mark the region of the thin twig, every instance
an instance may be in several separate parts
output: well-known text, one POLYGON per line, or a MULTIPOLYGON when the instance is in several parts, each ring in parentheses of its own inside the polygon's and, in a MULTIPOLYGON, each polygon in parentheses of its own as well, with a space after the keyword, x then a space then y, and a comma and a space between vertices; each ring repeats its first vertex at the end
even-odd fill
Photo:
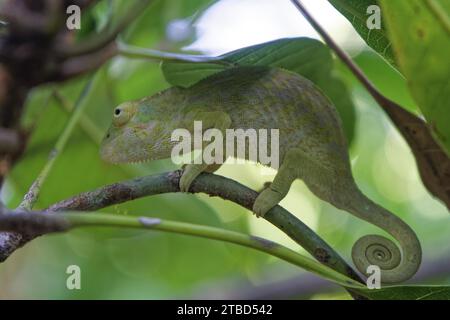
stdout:
POLYGON ((93 71, 99 68, 106 62, 117 54, 117 48, 115 43, 110 43, 104 47, 92 53, 74 57, 69 58, 62 63, 58 71, 58 75, 55 75, 56 80, 64 80, 83 74, 93 71))
POLYGON ((36 179, 33 183, 19 206, 19 209, 26 210, 31 210, 38 198, 42 186, 54 165, 55 161, 64 149, 71 135, 87 105, 84 101, 90 91, 94 77, 91 77, 86 84, 81 93, 76 103, 71 116, 68 121, 68 122, 49 155, 48 160, 36 179))
POLYGON ((295 6, 322 37, 327 44, 335 53, 347 66, 375 100, 383 109, 390 118, 409 145, 416 159, 419 172, 423 182, 426 187, 432 194, 443 202, 450 211, 450 159, 446 153, 434 139, 427 125, 424 121, 403 108, 383 95, 365 75, 362 71, 353 61, 350 56, 343 51, 313 17, 299 0, 290 0, 295 6))

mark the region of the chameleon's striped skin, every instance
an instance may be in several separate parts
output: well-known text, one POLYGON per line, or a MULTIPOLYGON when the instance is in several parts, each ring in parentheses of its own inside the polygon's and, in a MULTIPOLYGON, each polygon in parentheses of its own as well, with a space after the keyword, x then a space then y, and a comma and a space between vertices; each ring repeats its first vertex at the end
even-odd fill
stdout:
MULTIPOLYGON (((194 120, 203 122, 203 129, 214 127, 223 131, 227 128, 279 129, 280 154, 280 167, 273 183, 258 196, 253 209, 257 215, 263 215, 286 195, 292 182, 297 178, 302 179, 312 192, 323 200, 360 218, 378 226, 392 235, 401 245, 403 257, 397 247, 388 239, 378 236, 366 236, 357 241, 352 251, 352 258, 358 269, 365 274, 369 265, 380 265, 382 282, 389 283, 401 282, 415 274, 421 262, 421 246, 414 232, 404 222, 388 211, 371 201, 360 192, 352 176, 346 141, 339 117, 334 106, 311 82, 296 74, 285 70, 265 67, 236 67, 207 78, 189 88, 171 88, 153 96, 137 101, 125 103, 116 108, 113 123, 101 146, 101 157, 110 163, 134 162, 169 158, 173 145, 170 141, 172 130, 185 127, 192 133, 194 120)), ((187 191, 192 181, 203 171, 215 171, 220 165, 188 165, 180 181, 180 189, 187 191)))

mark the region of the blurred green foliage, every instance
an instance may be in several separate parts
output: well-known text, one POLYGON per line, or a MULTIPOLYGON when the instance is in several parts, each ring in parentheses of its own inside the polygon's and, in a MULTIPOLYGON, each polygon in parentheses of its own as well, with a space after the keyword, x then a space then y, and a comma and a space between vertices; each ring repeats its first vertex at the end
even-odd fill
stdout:
MULTIPOLYGON (((381 12, 378 11, 381 24, 381 29, 369 29, 367 26, 368 8, 372 6, 378 6, 379 4, 378 0, 328 0, 338 11, 350 21, 355 29, 366 42, 367 44, 391 63, 395 63, 391 42, 388 37, 386 28, 384 25, 384 19, 381 19, 381 12)), ((376 17, 377 13, 376 11, 370 10, 370 14, 376 17)))
MULTIPOLYGON (((297 276, 303 272, 293 266, 257 252, 227 244, 171 234, 101 228, 72 231, 66 234, 41 237, 14 253, 8 261, 0 265, 0 298, 46 298, 89 299, 202 297, 217 296, 230 290, 240 290, 243 283, 256 287, 297 276), (73 264, 81 266, 82 290, 66 289, 66 268, 73 264)), ((102 163, 98 155, 99 135, 108 128, 113 108, 121 102, 150 95, 169 86, 158 63, 117 57, 92 74, 65 83, 37 88, 27 101, 24 125, 35 128, 25 154, 9 176, 2 197, 11 208, 17 205, 46 162, 48 155, 70 116, 50 95, 55 88, 69 101, 75 102, 88 79, 93 77, 93 88, 83 102, 88 104, 85 115, 56 164, 44 186, 36 208, 42 208, 72 195, 127 178, 175 169, 169 161, 160 161, 139 165, 114 166, 102 163), (87 130, 94 123, 95 130, 87 130)), ((413 157, 405 143, 370 96, 339 61, 332 61, 336 68, 333 72, 348 89, 329 86, 329 96, 349 90, 355 108, 342 120, 355 128, 351 150, 353 170, 358 184, 367 195, 404 219, 417 233, 423 245, 425 267, 450 260, 448 213, 444 206, 430 196, 420 181, 413 157)), ((133 201, 106 210, 118 214, 143 215, 208 225, 254 234, 274 240, 303 253, 302 249, 279 230, 232 203, 202 195, 167 194, 133 201)), ((316 199, 298 180, 281 204, 310 226, 350 262, 350 247, 361 235, 380 231, 316 199)), ((176 19, 185 19, 191 22, 212 2, 201 0, 190 1, 164 0, 151 4, 121 37, 129 43, 155 49, 177 51, 194 39, 193 27, 186 38, 176 42, 168 37, 167 26, 176 19)), ((383 93, 410 110, 417 111, 417 107, 408 90, 405 79, 379 56, 370 51, 363 51, 354 59, 383 93)), ((83 27, 99 30, 128 7, 129 1, 100 1, 83 21, 83 27)), ((237 180, 254 189, 260 189, 265 181, 272 177, 261 177, 259 166, 226 165, 217 173, 237 180)), ((430 284, 450 284, 450 275, 447 269, 421 281, 430 284)), ((321 298, 339 297, 348 298, 339 287, 334 287, 321 298)))
POLYGON ((397 53, 397 59, 401 71, 408 80, 408 84, 414 98, 428 122, 437 140, 450 156, 450 117, 448 105, 450 98, 450 61, 449 57, 450 49, 450 1, 426 1, 414 0, 406 2, 396 2, 381 0, 393 45, 397 53), (401 15, 394 14, 402 11, 401 15))

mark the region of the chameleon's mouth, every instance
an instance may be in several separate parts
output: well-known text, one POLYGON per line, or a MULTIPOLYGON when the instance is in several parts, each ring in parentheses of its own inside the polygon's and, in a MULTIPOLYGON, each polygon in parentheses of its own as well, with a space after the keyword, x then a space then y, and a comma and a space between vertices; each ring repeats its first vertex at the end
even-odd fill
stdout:
POLYGON ((103 161, 107 163, 114 164, 119 164, 121 163, 120 159, 116 159, 115 154, 111 147, 106 146, 102 146, 100 149, 100 156, 103 161))
POLYGON ((100 146, 100 156, 103 161, 112 164, 140 164, 156 160, 167 159, 171 157, 172 143, 162 144, 165 146, 161 147, 161 143, 155 142, 150 146, 147 145, 138 137, 126 143, 119 137, 115 139, 104 143, 100 146))
POLYGON ((164 135, 160 136, 150 137, 135 128, 131 127, 119 130, 110 130, 103 141, 100 148, 100 157, 106 162, 114 164, 139 163, 142 163, 155 160, 170 158, 173 147, 176 143, 171 141, 170 136, 164 135))
POLYGON ((115 164, 140 163, 147 162, 151 160, 146 150, 145 146, 141 145, 140 141, 137 143, 120 144, 121 141, 115 141, 116 139, 102 145, 100 149, 100 156, 102 160, 108 163, 115 164), (120 145, 120 147, 117 146, 120 145))

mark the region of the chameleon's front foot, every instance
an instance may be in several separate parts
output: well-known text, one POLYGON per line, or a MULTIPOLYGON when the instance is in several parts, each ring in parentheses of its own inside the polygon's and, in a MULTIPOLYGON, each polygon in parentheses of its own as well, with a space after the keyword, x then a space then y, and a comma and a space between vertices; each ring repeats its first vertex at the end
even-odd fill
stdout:
POLYGON ((253 211, 257 217, 264 217, 264 216, 267 212, 268 211, 275 206, 282 200, 283 196, 278 192, 273 190, 269 187, 261 192, 256 199, 253 206, 253 211))
POLYGON ((190 187, 192 183, 204 169, 201 165, 187 165, 183 168, 183 172, 179 182, 180 191, 183 192, 188 192, 190 187))

